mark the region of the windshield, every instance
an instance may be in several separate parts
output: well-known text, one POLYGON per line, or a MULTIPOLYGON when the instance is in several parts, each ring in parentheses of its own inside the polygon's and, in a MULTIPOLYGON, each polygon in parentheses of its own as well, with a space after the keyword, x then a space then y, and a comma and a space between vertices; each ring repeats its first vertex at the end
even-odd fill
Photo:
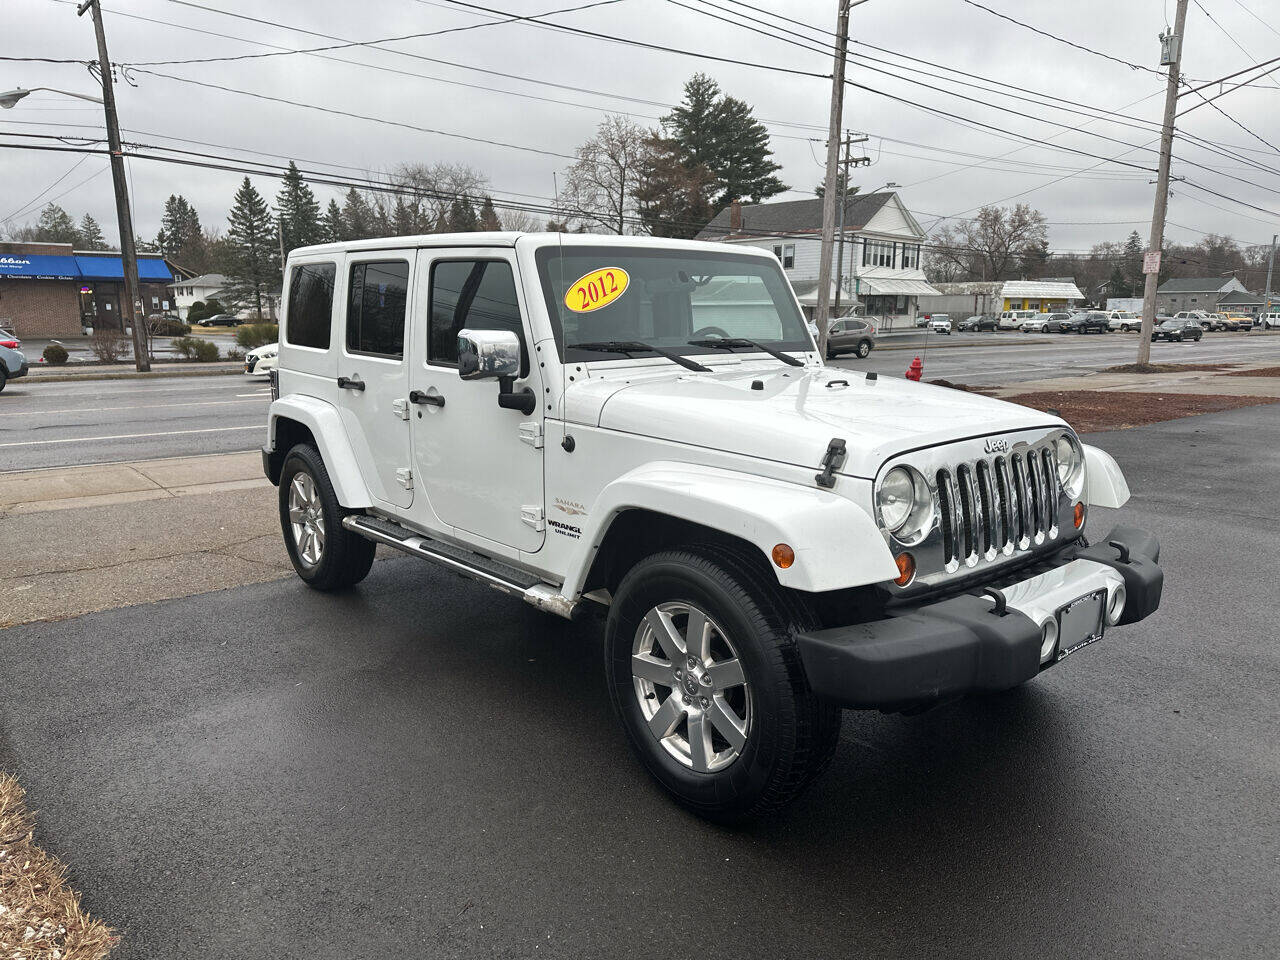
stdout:
POLYGON ((598 349, 603 343, 640 343, 683 355, 725 355, 727 351, 708 344, 692 345, 689 340, 751 339, 783 351, 804 352, 814 347, 789 285, 778 264, 769 258, 709 251, 633 248, 616 246, 574 247, 545 246, 537 250, 536 260, 544 296, 562 358, 567 361, 623 360, 625 352, 598 349), (575 344, 594 344, 594 350, 575 349, 575 344))

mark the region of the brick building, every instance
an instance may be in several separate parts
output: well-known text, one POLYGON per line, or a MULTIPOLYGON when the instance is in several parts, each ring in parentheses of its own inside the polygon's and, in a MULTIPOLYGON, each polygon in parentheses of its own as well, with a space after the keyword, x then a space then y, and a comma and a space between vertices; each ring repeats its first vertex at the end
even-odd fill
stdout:
MULTIPOLYGON (((27 339, 81 336, 85 328, 109 326, 121 330, 121 304, 123 296, 123 268, 120 253, 105 251, 74 251, 71 244, 47 243, 5 243, 0 243, 0 327, 27 339)), ((141 254, 138 261, 141 300, 146 314, 170 311, 172 295, 167 286, 178 273, 162 256, 141 254)))

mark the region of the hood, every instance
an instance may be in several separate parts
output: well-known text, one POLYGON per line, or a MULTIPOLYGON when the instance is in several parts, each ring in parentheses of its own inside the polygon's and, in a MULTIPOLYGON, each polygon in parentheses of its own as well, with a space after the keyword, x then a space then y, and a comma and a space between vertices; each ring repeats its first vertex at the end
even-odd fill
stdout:
POLYGON ((844 439, 847 452, 841 474, 872 479, 885 460, 907 451, 973 437, 1062 424, 1061 419, 1032 409, 972 393, 885 376, 872 380, 860 372, 820 367, 806 369, 761 365, 724 372, 637 376, 586 380, 567 392, 566 416, 570 421, 696 446, 817 468, 832 438, 844 439))

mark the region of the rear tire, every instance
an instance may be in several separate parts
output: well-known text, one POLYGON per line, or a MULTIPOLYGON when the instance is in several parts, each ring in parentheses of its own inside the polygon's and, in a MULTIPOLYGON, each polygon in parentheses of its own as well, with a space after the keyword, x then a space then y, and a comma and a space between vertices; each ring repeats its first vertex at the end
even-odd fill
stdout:
POLYGON ((8 378, 7 371, 1 363, 0 365, 0 392, 3 392, 8 378))
POLYGON ((732 547, 707 545, 661 552, 640 561, 622 580, 609 611, 606 647, 606 672, 611 698, 633 749, 650 774, 682 805, 701 816, 725 823, 769 815, 791 802, 828 764, 839 740, 840 708, 815 698, 807 683, 795 644, 795 631, 813 625, 812 616, 780 588, 758 560, 732 547))
POLYGON ((864 359, 869 356, 872 349, 872 344, 868 341, 864 340, 859 343, 856 354, 860 359, 864 359))
POLYGON ((281 469, 279 488, 279 511, 283 536, 290 559, 299 578, 315 589, 328 592, 349 587, 361 582, 371 570, 377 545, 341 526, 343 517, 350 513, 340 505, 319 451, 312 444, 304 443, 291 448, 281 469))

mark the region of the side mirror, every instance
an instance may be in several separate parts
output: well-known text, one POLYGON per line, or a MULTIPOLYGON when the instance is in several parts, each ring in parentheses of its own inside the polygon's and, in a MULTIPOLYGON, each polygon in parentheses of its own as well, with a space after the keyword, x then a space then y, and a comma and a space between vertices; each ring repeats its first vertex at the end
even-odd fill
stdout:
POLYGON ((460 378, 464 380, 515 378, 520 375, 520 340, 514 332, 506 330, 478 330, 464 329, 458 332, 458 368, 460 378))

